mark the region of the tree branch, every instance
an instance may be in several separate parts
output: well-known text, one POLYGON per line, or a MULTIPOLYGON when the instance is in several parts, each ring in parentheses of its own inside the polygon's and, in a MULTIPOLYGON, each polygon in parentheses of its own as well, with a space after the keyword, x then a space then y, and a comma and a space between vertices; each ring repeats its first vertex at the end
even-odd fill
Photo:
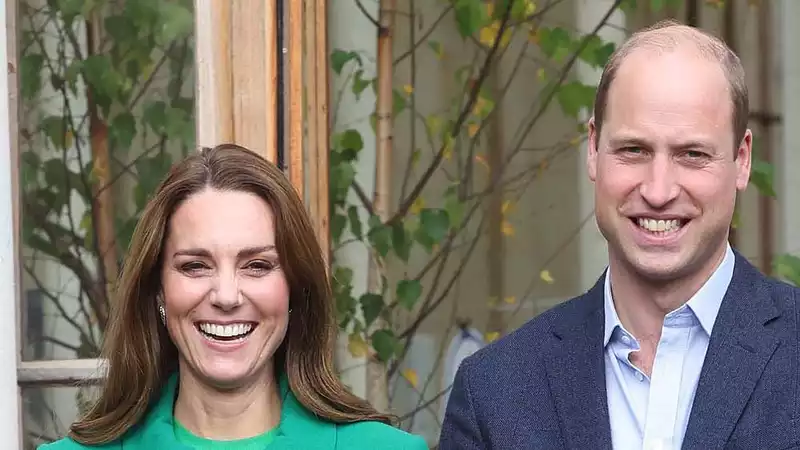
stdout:
MULTIPOLYGON (((455 138, 469 115, 477 99, 480 89, 488 75, 490 71, 492 61, 500 46, 501 41, 509 22, 511 10, 510 5, 505 11, 497 36, 489 53, 481 69, 478 77, 470 91, 468 100, 454 124, 450 132, 451 137, 455 138)), ((386 225, 391 225, 405 216, 442 161, 447 146, 443 143, 436 155, 433 162, 430 164, 410 193, 404 200, 400 202, 400 207, 396 213, 386 222, 386 225)))
POLYGON ((354 0, 356 1, 356 5, 363 15, 380 31, 382 28, 379 22, 367 12, 361 1, 362 0, 354 0))

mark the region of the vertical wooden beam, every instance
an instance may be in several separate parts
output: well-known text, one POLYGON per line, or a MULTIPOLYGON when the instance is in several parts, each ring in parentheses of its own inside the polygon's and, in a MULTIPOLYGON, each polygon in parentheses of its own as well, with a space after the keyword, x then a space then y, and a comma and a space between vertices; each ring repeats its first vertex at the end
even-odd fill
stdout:
POLYGON ((288 1, 288 19, 285 23, 288 30, 288 74, 286 78, 288 86, 287 98, 288 122, 287 130, 288 138, 288 166, 290 179, 301 197, 305 198, 305 185, 303 161, 304 147, 304 129, 305 115, 303 97, 303 87, 305 79, 303 69, 303 53, 304 19, 305 1, 288 1))
POLYGON ((251 0, 221 1, 216 0, 195 0, 196 30, 197 47, 195 53, 197 72, 197 145, 202 146, 213 146, 221 143, 232 142, 254 150, 272 162, 277 162, 277 66, 276 5, 275 1, 251 0))
MULTIPOLYGON (((302 0, 303 11, 291 11, 297 6, 293 4, 290 8, 290 20, 288 24, 290 40, 289 58, 298 58, 292 42, 300 32, 303 38, 302 69, 304 84, 301 95, 297 93, 295 88, 290 88, 290 96, 296 96, 287 102, 293 109, 299 102, 301 106, 300 111, 290 111, 290 130, 289 147, 290 175, 295 183, 303 183, 305 200, 321 245, 329 262, 330 260, 329 210, 328 182, 329 174, 328 164, 329 140, 328 55, 327 20, 327 0, 302 0), (291 20, 298 15, 302 18, 301 22, 291 20), (299 173, 292 170, 299 167, 299 173), (297 98, 303 94, 306 98, 297 98)), ((296 61, 290 60, 288 65, 292 74, 296 73, 296 61)), ((295 75, 291 75, 290 85, 296 81, 295 75)), ((283 0, 292 3, 301 3, 293 0, 283 0)))
POLYGON ((3 437, 4 447, 23 448, 22 405, 16 370, 20 359, 19 280, 20 253, 19 248, 19 177, 17 79, 18 65, 17 50, 16 1, 4 0, 0 5, 0 24, 4 24, 5 42, 0 45, 0 67, 6 67, 6 73, 0 80, 0 98, 6 99, 0 108, 0 189, 0 235, 4 236, 0 241, 0 294, 3 299, 0 317, 0 329, 5 330, 5 334, 0 341, 0 358, 7 362, 0 367, 0 433, 3 437))
MULTIPOLYGON (((759 70, 758 76, 759 86, 760 110, 769 117, 773 115, 772 87, 773 55, 772 17, 773 11, 768 2, 762 2, 758 8, 759 70)), ((760 262, 761 269, 767 276, 772 275, 774 252, 774 199, 763 194, 759 196, 760 262)), ((759 157, 768 163, 773 163, 774 132, 773 122, 765 120, 760 122, 760 136, 759 157)))

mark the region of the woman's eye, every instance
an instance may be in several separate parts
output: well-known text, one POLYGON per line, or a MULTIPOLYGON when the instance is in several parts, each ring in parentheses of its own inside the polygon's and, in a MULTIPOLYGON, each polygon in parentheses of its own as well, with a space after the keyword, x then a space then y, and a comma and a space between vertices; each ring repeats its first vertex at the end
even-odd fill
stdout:
POLYGON ((188 263, 181 266, 181 270, 188 273, 195 273, 200 271, 206 269, 206 265, 198 262, 191 262, 193 263, 188 263))
POLYGON ((250 271, 259 274, 265 273, 270 271, 274 268, 274 264, 266 261, 253 261, 246 265, 245 268, 250 271))

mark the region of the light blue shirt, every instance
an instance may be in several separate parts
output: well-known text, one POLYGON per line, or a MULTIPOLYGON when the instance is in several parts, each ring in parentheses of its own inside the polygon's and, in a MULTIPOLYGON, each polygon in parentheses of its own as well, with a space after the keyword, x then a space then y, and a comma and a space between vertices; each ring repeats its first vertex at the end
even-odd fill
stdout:
POLYGON ((605 273, 605 326, 604 335, 606 383, 613 450, 680 450, 683 441, 701 370, 716 317, 732 277, 735 260, 732 249, 728 246, 724 259, 709 279, 688 302, 665 316, 661 337, 658 343, 651 378, 647 376, 629 361, 629 354, 640 349, 640 345, 634 336, 623 327, 616 312, 611 291, 610 270, 605 273))

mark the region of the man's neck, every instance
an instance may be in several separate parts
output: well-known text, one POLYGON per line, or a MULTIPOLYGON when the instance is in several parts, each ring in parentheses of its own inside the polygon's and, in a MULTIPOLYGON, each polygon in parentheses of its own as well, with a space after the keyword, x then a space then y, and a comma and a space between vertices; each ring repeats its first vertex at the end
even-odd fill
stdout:
POLYGON ((187 369, 180 371, 179 391, 174 410, 175 419, 184 427, 197 436, 211 439, 228 440, 248 438, 261 434, 277 426, 280 420, 281 402, 278 384, 271 374, 234 391, 221 391, 205 384, 187 369))
POLYGON ((680 307, 687 302, 701 289, 721 263, 727 250, 725 245, 720 251, 715 253, 703 267, 686 276, 665 282, 655 282, 642 277, 626 264, 612 258, 609 267, 611 278, 611 287, 615 310, 622 325, 640 341, 647 342, 656 345, 660 338, 664 317, 670 312, 680 307))

